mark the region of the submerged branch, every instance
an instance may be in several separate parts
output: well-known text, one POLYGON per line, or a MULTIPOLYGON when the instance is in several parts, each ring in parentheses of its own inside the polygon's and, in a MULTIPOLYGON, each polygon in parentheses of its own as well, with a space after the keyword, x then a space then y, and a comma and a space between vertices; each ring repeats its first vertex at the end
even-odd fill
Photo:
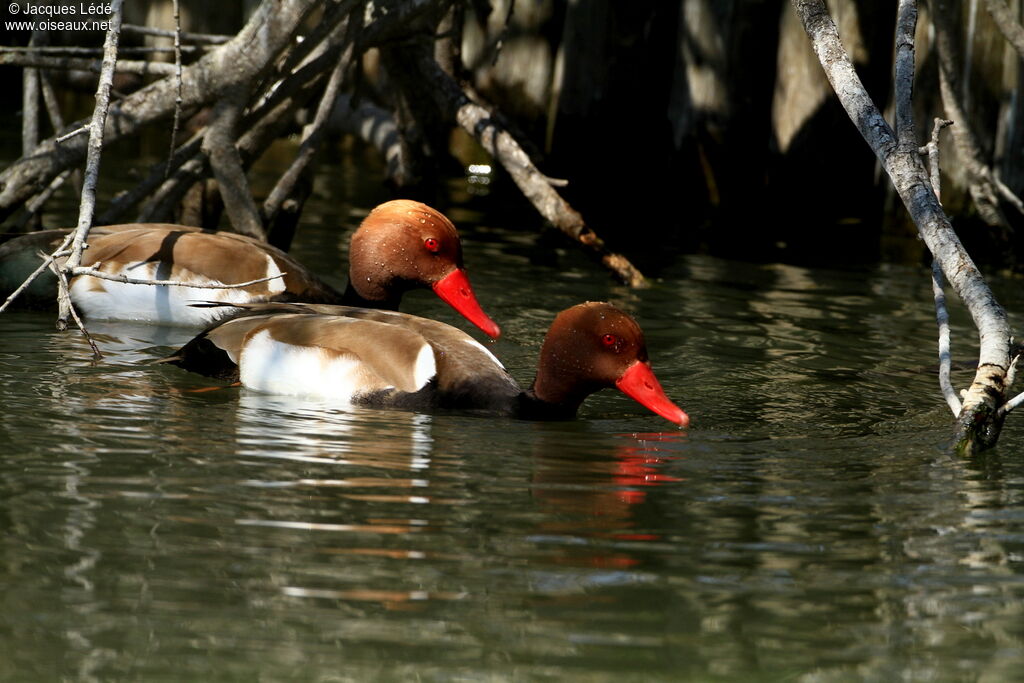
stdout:
MULTIPOLYGON (((99 361, 103 356, 74 307, 75 306, 69 306, 69 313, 76 325, 83 335, 92 350, 94 359, 99 361)), ((60 268, 51 260, 48 266, 58 280, 58 287, 62 297, 65 293, 70 301, 70 289, 67 277, 64 269, 60 268)))
POLYGON ((811 41, 815 52, 842 105, 878 158, 911 215, 921 236, 971 315, 979 331, 980 341, 978 368, 973 382, 965 397, 957 423, 955 437, 957 450, 968 453, 995 445, 1003 422, 996 412, 1005 399, 1005 379, 1010 367, 1010 333, 1006 313, 995 299, 977 268, 963 247, 938 202, 916 148, 908 152, 899 148, 894 134, 863 86, 841 42, 834 22, 822 0, 791 0, 811 41))
POLYGON ((939 333, 938 347, 939 359, 939 382, 941 391, 954 416, 959 416, 963 405, 952 384, 951 377, 951 357, 949 315, 945 304, 944 277, 940 266, 937 260, 932 263, 932 287, 939 333))
MULTIPOLYGON (((932 260, 932 287, 936 313, 936 319, 939 332, 938 346, 939 356, 939 382, 941 391, 954 416, 958 416, 963 406, 951 380, 951 354, 949 316, 945 301, 945 279, 938 261, 932 260)), ((952 121, 935 118, 930 141, 918 151, 928 157, 930 178, 936 199, 941 202, 941 178, 939 160, 939 135, 942 129, 952 124, 952 121)))

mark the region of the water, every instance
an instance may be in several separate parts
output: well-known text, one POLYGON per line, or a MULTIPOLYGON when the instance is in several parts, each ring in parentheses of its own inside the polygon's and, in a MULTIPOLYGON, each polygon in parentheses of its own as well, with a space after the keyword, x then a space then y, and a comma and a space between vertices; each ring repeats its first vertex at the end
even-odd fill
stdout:
MULTIPOLYGON (((570 250, 554 265, 533 259, 532 238, 482 215, 479 202, 465 196, 449 213, 465 234, 467 265, 480 299, 506 332, 493 348, 520 381, 528 384, 543 333, 556 311, 584 299, 608 299, 634 312, 646 332, 654 367, 667 392, 690 414, 694 426, 682 432, 614 391, 590 398, 574 422, 546 423, 355 409, 234 389, 207 391, 208 379, 149 363, 189 337, 183 331, 106 323, 91 326, 106 357, 97 364, 77 334, 53 332, 50 315, 20 313, 0 315, 0 444, 0 587, 0 680, 403 680, 1024 681, 1024 416, 1012 416, 998 449, 964 460, 943 450, 952 425, 934 373, 935 329, 926 270, 895 266, 843 271, 748 265, 696 256, 682 258, 646 291, 625 290, 570 250)), ((329 202, 323 189, 307 214, 295 255, 324 273, 343 257, 352 219, 384 196, 371 188, 360 201, 329 202)), ((976 351, 968 319, 954 309, 954 354, 968 362, 976 351)), ((408 298, 406 310, 458 322, 442 303, 422 293, 408 298)), ((995 280, 998 297, 1014 312, 1024 305, 1013 280, 995 280)), ((972 373, 960 369, 954 379, 963 388, 972 373)))

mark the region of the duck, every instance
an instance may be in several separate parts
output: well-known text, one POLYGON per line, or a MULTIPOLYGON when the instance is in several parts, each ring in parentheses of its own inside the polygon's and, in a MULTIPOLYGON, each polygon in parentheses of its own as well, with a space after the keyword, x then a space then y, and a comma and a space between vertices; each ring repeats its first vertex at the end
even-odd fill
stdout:
MULTIPOLYGON (((101 226, 91 231, 82 264, 105 273, 139 279, 170 280, 200 284, 234 284, 269 278, 240 288, 226 289, 128 284, 85 275, 76 276, 70 283, 72 302, 87 319, 122 320, 206 328, 230 312, 226 309, 188 306, 189 302, 209 300, 235 304, 289 301, 397 310, 403 294, 415 288, 428 288, 488 336, 498 338, 501 328, 485 313, 476 298, 464 268, 461 241, 454 225, 444 214, 421 202, 401 199, 384 202, 370 211, 350 240, 349 286, 339 293, 283 251, 245 235, 162 223, 101 226)), ((12 292, 38 264, 38 251, 57 248, 67 234, 67 230, 52 230, 21 236, 0 245, 0 292, 12 292)), ((26 300, 28 306, 53 305, 55 282, 51 279, 33 288, 26 300)))
POLYGON ((444 323, 398 312, 352 307, 298 303, 232 305, 242 310, 233 317, 203 332, 170 355, 157 361, 268 393, 324 398, 344 406, 364 406, 429 412, 450 409, 537 420, 572 419, 588 395, 607 387, 614 387, 658 415, 684 428, 690 423, 687 414, 667 397, 651 367, 641 327, 629 314, 606 302, 586 302, 567 309, 555 316, 542 344, 534 382, 524 391, 489 350, 465 332, 444 323))

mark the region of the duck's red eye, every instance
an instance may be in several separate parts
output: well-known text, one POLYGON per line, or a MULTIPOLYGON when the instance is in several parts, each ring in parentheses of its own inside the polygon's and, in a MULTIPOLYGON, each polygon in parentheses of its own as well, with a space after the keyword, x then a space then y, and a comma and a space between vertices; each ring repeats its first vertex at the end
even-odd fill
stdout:
POLYGON ((432 237, 424 239, 424 244, 427 250, 433 253, 437 253, 440 249, 440 244, 438 239, 432 237))
POLYGON ((618 338, 612 334, 604 334, 601 339, 603 345, 607 348, 612 348, 616 346, 618 342, 618 338))

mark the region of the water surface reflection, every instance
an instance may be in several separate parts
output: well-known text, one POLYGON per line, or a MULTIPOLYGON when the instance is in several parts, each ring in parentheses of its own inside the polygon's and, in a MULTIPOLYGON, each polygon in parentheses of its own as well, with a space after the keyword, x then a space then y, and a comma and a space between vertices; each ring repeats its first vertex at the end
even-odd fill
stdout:
MULTIPOLYGON (((957 460, 940 449, 950 424, 933 375, 934 336, 927 280, 910 271, 831 272, 690 258, 643 294, 616 287, 585 265, 565 272, 527 263, 497 231, 480 242, 497 265, 477 286, 507 330, 494 348, 521 382, 528 383, 543 333, 556 311, 581 298, 605 298, 632 309, 642 322, 661 383, 695 419, 693 428, 680 432, 613 391, 589 399, 576 422, 544 423, 370 410, 224 388, 166 366, 149 366, 188 333, 108 324, 93 329, 107 357, 96 364, 78 337, 53 332, 49 318, 32 314, 0 315, 0 431, 5 445, 0 467, 1 576, 6 610, 0 620, 0 679, 436 679, 681 680, 1015 679, 1024 663, 1024 497, 1023 428, 1012 419, 999 449, 972 460, 957 460), (519 287, 523 273, 547 283, 543 293, 519 287)), ((448 313, 428 298, 409 297, 411 309, 444 319, 448 313)), ((968 344, 970 323, 954 313, 954 339, 968 344)))

